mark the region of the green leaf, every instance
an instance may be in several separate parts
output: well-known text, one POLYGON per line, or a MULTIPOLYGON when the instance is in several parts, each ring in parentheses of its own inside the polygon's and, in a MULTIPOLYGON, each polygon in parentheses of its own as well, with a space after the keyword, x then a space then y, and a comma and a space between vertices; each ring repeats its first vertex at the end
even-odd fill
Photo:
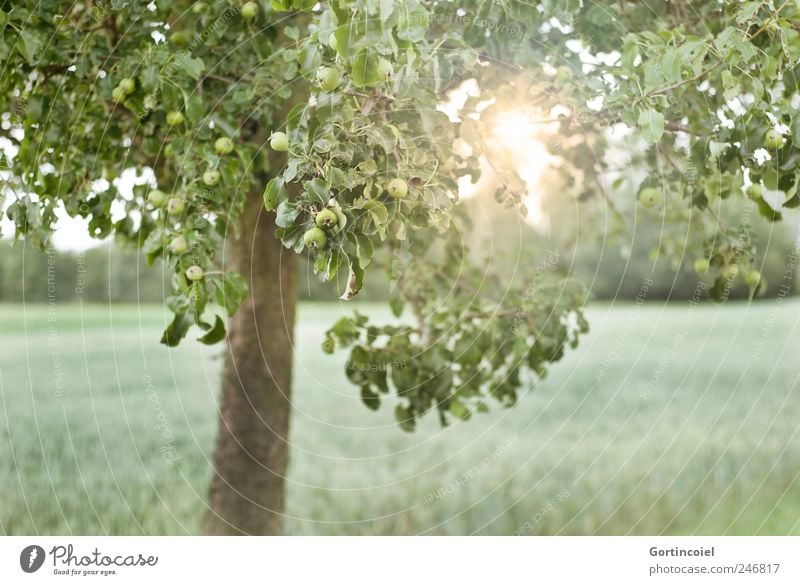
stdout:
POLYGON ((275 211, 280 203, 282 203, 288 199, 288 195, 284 188, 282 179, 278 177, 275 177, 268 182, 264 194, 264 203, 267 211, 275 211))
POLYGON ((350 40, 350 26, 341 26, 336 29, 334 33, 336 40, 336 50, 338 54, 345 58, 349 56, 350 40))
POLYGON ((649 144, 654 144, 660 140, 664 132, 664 118, 662 114, 656 110, 650 108, 640 112, 638 119, 638 124, 642 131, 642 135, 649 144))
POLYGON ((397 295, 391 297, 389 301, 389 305, 394 316, 399 318, 402 314, 405 306, 405 302, 401 296, 397 295))
POLYGON ((278 206, 275 222, 278 227, 283 228, 289 228, 293 226, 296 219, 299 215, 299 210, 294 207, 289 201, 282 201, 278 206))
POLYGON ((218 316, 216 316, 216 320, 214 326, 206 333, 198 339, 201 343, 209 345, 214 344, 225 338, 226 330, 224 321, 218 316))
POLYGON ((725 91, 722 93, 726 100, 730 100, 741 94, 741 88, 736 78, 728 69, 721 72, 721 80, 725 91))
POLYGON ((355 233, 354 236, 356 247, 356 251, 360 266, 366 268, 370 263, 374 255, 374 248, 372 242, 367 235, 355 233))
POLYGON ((352 67, 351 74, 351 78, 354 86, 361 88, 378 82, 380 79, 378 72, 378 65, 380 57, 376 54, 370 53, 367 49, 363 49, 355 60, 352 67))
POLYGON ((378 169, 376 162, 372 159, 368 159, 358 164, 357 169, 363 174, 369 176, 375 175, 378 169))
POLYGON ((663 76, 668 83, 673 83, 679 81, 681 78, 681 67, 682 63, 680 54, 676 48, 668 48, 662 57, 660 63, 663 76))
POLYGON ((398 141, 395 131, 391 125, 381 125, 368 127, 368 133, 371 143, 379 146, 387 153, 393 153, 397 147, 398 141))
POLYGON ((322 63, 322 56, 318 47, 315 43, 304 47, 297 56, 301 71, 304 75, 308 75, 316 71, 322 63))
POLYGON ((449 410, 452 414, 461 419, 468 419, 471 413, 467 407, 463 403, 455 399, 450 403, 449 410))
POLYGON ((788 199, 783 203, 783 207, 788 209, 792 209, 797 208, 800 204, 800 193, 796 193, 788 199))
POLYGON ((176 347, 186 335, 191 325, 190 321, 185 313, 177 313, 174 317, 173 321, 168 325, 163 334, 160 342, 170 347, 176 347))
POLYGON ((726 279, 722 276, 720 276, 715 279, 713 286, 709 290, 709 297, 715 302, 720 303, 726 300, 727 296, 727 288, 726 279))
POLYGON ((329 250, 318 251, 315 257, 313 268, 315 274, 322 273, 322 281, 329 281, 336 275, 341 265, 343 255, 337 247, 329 250))
POLYGON ((288 133, 296 129, 299 125, 307 111, 308 105, 304 102, 296 105, 292 108, 286 118, 286 129, 288 133))
POLYGON ((164 246, 164 232, 163 228, 159 228, 153 230, 146 238, 142 246, 142 250, 145 254, 148 265, 152 266, 156 258, 157 258, 162 254, 164 246))
POLYGON ((155 65, 151 65, 144 68, 140 77, 143 91, 152 92, 160 86, 162 73, 159 67, 155 65))
POLYGON ((382 239, 385 237, 385 230, 388 219, 388 211, 381 201, 373 200, 365 200, 361 203, 353 208, 356 209, 363 209, 367 216, 363 230, 365 234, 369 235, 377 233, 380 234, 382 239))
POLYGON ((347 177, 345 173, 341 170, 333 166, 329 166, 326 170, 325 175, 328 186, 335 188, 342 187, 347 182, 347 177))
POLYGON ((273 9, 277 12, 281 12, 290 10, 292 4, 291 0, 270 0, 270 4, 273 9))
POLYGON ((742 4, 737 13, 736 18, 737 24, 743 24, 752 18, 764 3, 753 1, 751 2, 746 2, 742 4))
POLYGON ((365 405, 371 410, 376 411, 380 406, 380 398, 379 394, 372 390, 369 385, 361 385, 361 398, 365 405))
POLYGON ((346 288, 340 299, 348 301, 355 297, 361 289, 363 284, 364 272, 359 263, 358 259, 350 259, 349 271, 346 288))
POLYGON ((241 276, 234 272, 226 272, 222 278, 213 280, 215 291, 215 297, 217 304, 224 307, 229 315, 234 315, 246 297, 248 292, 248 287, 246 282, 241 276))
POLYGON ((380 14, 381 22, 385 25, 392 15, 394 8, 395 0, 380 0, 380 14))
POLYGON ((327 267, 330 261, 331 255, 331 250, 321 250, 316 252, 316 255, 314 259, 313 270, 315 274, 322 272, 327 271, 327 267))
POLYGON ((18 45, 20 52, 28 63, 30 65, 34 65, 42 46, 42 38, 36 33, 31 32, 28 28, 20 32, 20 36, 22 43, 18 45))
POLYGON ((327 333, 338 338, 342 345, 346 345, 358 338, 359 332, 358 325, 351 317, 342 317, 331 327, 327 333))
POLYGON ((199 79, 206 66, 201 58, 193 57, 187 52, 183 51, 175 54, 174 62, 178 69, 186 73, 190 77, 195 80, 199 79))
POLYGON ((185 109, 187 118, 193 122, 197 122, 201 119, 205 112, 202 98, 198 94, 194 94, 185 100, 185 109))
POLYGON ((316 178, 303 184, 307 194, 313 198, 316 202, 324 206, 327 205, 330 198, 330 194, 326 182, 319 178, 316 178))
POLYGON ((397 36, 402 40, 416 42, 423 40, 429 25, 429 16, 427 10, 422 7, 417 0, 406 0, 398 6, 399 18, 397 28, 398 29, 397 36))
POLYGON ((415 420, 413 411, 409 408, 405 408, 398 404, 395 409, 395 417, 401 429, 407 432, 413 432, 415 427, 415 420))
POLYGON ((758 207, 759 213, 769 221, 773 222, 782 220, 782 214, 778 211, 772 208, 767 201, 760 197, 756 202, 758 207))

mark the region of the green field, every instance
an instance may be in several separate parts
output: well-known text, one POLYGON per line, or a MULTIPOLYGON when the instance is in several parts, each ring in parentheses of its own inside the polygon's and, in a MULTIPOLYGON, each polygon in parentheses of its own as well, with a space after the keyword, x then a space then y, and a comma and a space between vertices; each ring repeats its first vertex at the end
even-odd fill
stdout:
MULTIPOLYGON (((377 414, 367 410, 343 375, 344 355, 326 356, 319 350, 320 332, 343 308, 336 305, 303 305, 297 334, 296 381, 286 525, 288 534, 536 534, 800 534, 800 420, 798 302, 777 303, 767 300, 755 305, 701 306, 693 311, 687 303, 597 306, 590 311, 591 334, 510 410, 494 407, 492 412, 442 430, 432 415, 411 435, 395 427, 388 401, 377 414)), ((0 534, 196 534, 200 529, 214 435, 221 349, 190 342, 172 351, 156 343, 167 315, 161 307, 63 305, 51 312, 46 306, 2 306, 0 314, 0 534)))

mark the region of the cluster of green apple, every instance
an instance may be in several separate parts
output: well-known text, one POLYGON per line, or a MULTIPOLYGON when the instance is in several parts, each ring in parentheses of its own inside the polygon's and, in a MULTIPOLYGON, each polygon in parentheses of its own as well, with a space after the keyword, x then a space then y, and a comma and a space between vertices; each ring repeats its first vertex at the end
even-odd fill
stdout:
MULTIPOLYGON (((316 76, 317 83, 322 90, 326 92, 331 92, 335 90, 340 86, 342 79, 342 75, 338 67, 332 66, 323 66, 318 69, 316 76)), ((379 81, 385 81, 390 78, 393 73, 393 66, 389 61, 382 57, 378 59, 376 67, 376 76, 379 81)))
POLYGON ((156 209, 164 208, 167 214, 171 216, 179 216, 185 211, 185 203, 183 198, 177 195, 173 195, 167 196, 162 190, 154 189, 148 194, 147 201, 156 209))
MULTIPOLYGON (((329 202, 327 207, 315 213, 313 220, 314 225, 304 233, 303 240, 306 247, 313 251, 324 249, 328 242, 329 235, 337 234, 343 230, 347 224, 347 217, 336 199, 332 198, 329 202)), ((394 200, 404 199, 408 193, 408 184, 403 178, 394 178, 385 185, 386 193, 394 200)))
MULTIPOLYGON (((742 271, 740 268, 741 258, 737 256, 736 251, 731 249, 727 246, 723 245, 721 250, 711 258, 704 257, 696 259, 693 265, 694 272, 699 275, 707 275, 713 272, 717 274, 723 283, 736 281, 743 272, 743 281, 751 289, 755 291, 765 290, 765 282, 760 272, 752 268, 742 271)), ((643 187, 638 194, 638 201, 645 208, 653 208, 660 204, 662 200, 661 194, 658 189, 651 187, 643 187)), ((747 194, 753 201, 760 201, 762 197, 762 190, 760 185, 754 184, 747 189, 747 194)), ((767 136, 767 142, 773 149, 781 146, 775 138, 767 136)), ((783 141, 783 136, 778 133, 777 136, 783 141)))
MULTIPOLYGON (((156 209, 164 208, 168 216, 176 217, 181 215, 185 209, 185 203, 184 198, 177 195, 168 196, 161 190, 155 189, 150 191, 147 197, 148 202, 156 209)), ((190 250, 186 239, 183 235, 177 235, 171 239, 166 249, 173 255, 177 257, 185 254, 190 250)), ((202 280, 204 276, 204 270, 199 265, 193 265, 186 268, 185 275, 189 281, 194 282, 202 280)))
MULTIPOLYGON (((173 217, 181 216, 185 209, 185 202, 184 198, 176 194, 169 196, 159 189, 155 189, 150 191, 147 197, 148 203, 155 209, 164 209, 167 215, 173 217)), ((188 245, 186 239, 182 236, 177 236, 172 239, 168 245, 168 250, 174 255, 179 256, 185 254, 188 250, 188 245)))
POLYGON ((123 102, 126 98, 134 93, 136 88, 136 81, 132 78, 128 77, 122 79, 114 88, 112 91, 112 97, 113 101, 119 103, 123 102))
MULTIPOLYGON (((257 2, 251 0, 244 3, 239 10, 243 20, 253 20, 258 16, 259 10, 259 6, 257 2)), ((200 14, 206 11, 207 6, 206 2, 199 1, 192 4, 191 12, 195 14, 200 14)), ((185 35, 180 30, 172 35, 170 40, 179 44, 185 44, 185 35)))
MULTIPOLYGON (((234 143, 229 137, 219 137, 214 144, 214 150, 218 155, 223 156, 232 153, 234 149, 234 143)), ((210 168, 203 173, 203 183, 209 187, 214 187, 219 184, 221 177, 220 172, 214 168, 210 168)))
MULTIPOLYGON (((178 194, 167 194, 159 189, 151 189, 147 196, 147 201, 154 210, 163 210, 167 217, 179 220, 186 210, 186 198, 178 194)), ((166 249, 172 255, 178 257, 185 255, 189 250, 187 239, 182 235, 175 235, 169 242, 166 249)), ((219 137, 214 143, 214 150, 218 155, 223 156, 231 153, 234 149, 234 142, 229 137, 219 137)), ((221 172, 215 168, 208 168, 202 175, 203 184, 209 187, 217 186, 221 179, 221 172)), ((204 271, 201 266, 193 265, 186 269, 185 276, 189 281, 194 282, 202 280, 204 276, 204 271)), ((169 112, 168 117, 177 112, 169 112)))
MULTIPOLYGON (((760 272, 755 269, 747 269, 744 274, 744 281, 747 286, 751 288, 764 287, 764 280, 760 272)), ((731 281, 735 281, 740 274, 740 267, 735 262, 721 265, 720 273, 725 280, 731 281)), ((706 258, 699 258, 694 263, 694 271, 699 275, 707 275, 712 269, 712 263, 710 259, 706 258)))
MULTIPOLYGON (((337 234, 343 230, 347 223, 347 217, 334 196, 325 208, 318 211, 312 211, 312 225, 303 233, 303 244, 309 249, 314 251, 324 249, 328 243, 330 236, 337 234)), ((384 187, 389 197, 395 200, 404 199, 408 193, 408 182, 398 177, 390 180, 384 187)), ((327 91, 334 89, 338 86, 340 79, 337 71, 332 68, 323 68, 318 78, 322 87, 327 91)), ((277 152, 288 152, 290 148, 289 138, 284 131, 274 131, 270 137, 270 147, 277 152)))
MULTIPOLYGON (((324 92, 332 92, 341 86, 343 76, 340 68, 339 49, 336 34, 331 32, 327 40, 327 45, 334 52, 336 63, 322 66, 317 70, 316 81, 319 88, 324 92)), ((360 62, 356 60, 351 67, 361 69, 367 84, 384 82, 392 78, 394 71, 392 63, 383 57, 370 57, 370 61, 360 62)))
POLYGON ((333 235, 344 229, 347 224, 347 217, 343 212, 341 207, 335 199, 331 199, 326 207, 316 213, 313 218, 314 226, 309 229, 304 233, 303 240, 306 247, 312 250, 316 250, 324 248, 328 241, 329 234, 333 235))

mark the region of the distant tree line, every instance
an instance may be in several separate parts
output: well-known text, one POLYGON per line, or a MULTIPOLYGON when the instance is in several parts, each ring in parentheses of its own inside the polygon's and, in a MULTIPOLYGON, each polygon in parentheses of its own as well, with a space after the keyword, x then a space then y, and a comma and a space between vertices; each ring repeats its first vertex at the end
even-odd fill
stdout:
MULTIPOLYGON (((560 270, 585 283, 594 299, 634 300, 646 278, 654 282, 648 289, 648 299, 690 299, 694 294, 700 277, 689 270, 692 261, 677 262, 675 253, 656 253, 666 242, 654 226, 641 226, 630 239, 591 230, 579 241, 555 241, 542 232, 532 229, 515 214, 500 214, 490 217, 485 228, 487 243, 477 248, 494 250, 491 261, 508 263, 509 275, 526 273, 513 252, 523 249, 531 252, 526 261, 540 263, 549 270, 560 270)), ((29 246, 0 241, 0 303, 43 303, 50 302, 139 303, 162 302, 170 288, 171 272, 147 267, 144 257, 135 250, 119 244, 109 243, 83 252, 39 251, 29 246)), ((796 232, 789 222, 773 224, 757 217, 750 229, 759 243, 756 263, 766 281, 764 296, 774 296, 778 287, 786 284, 784 272, 795 245, 796 232)), ((331 300, 333 292, 344 288, 341 282, 323 283, 315 276, 309 262, 301 262, 300 294, 303 300, 331 300)), ((374 271, 370 276, 370 285, 360 293, 360 300, 379 301, 390 297, 390 284, 383 271, 374 271)), ((730 299, 746 298, 748 290, 741 281, 731 290, 730 299)), ((551 208, 554 214, 550 221, 561 221, 559 211, 551 208)), ((792 295, 797 291, 796 281, 792 279, 792 295)), ((381 256, 374 261, 386 262, 388 258, 381 256)))
MULTIPOLYGON (((143 255, 125 245, 110 243, 81 252, 48 249, 45 253, 22 243, 13 246, 7 241, 0 241, 0 302, 7 303, 87 302, 96 303, 162 303, 170 289, 171 273, 160 269, 160 265, 148 267, 143 255)), ((308 300, 330 300, 337 283, 321 283, 309 265, 301 263, 301 298, 308 300)), ((388 297, 388 279, 375 284, 361 296, 366 300, 380 300, 388 297)))

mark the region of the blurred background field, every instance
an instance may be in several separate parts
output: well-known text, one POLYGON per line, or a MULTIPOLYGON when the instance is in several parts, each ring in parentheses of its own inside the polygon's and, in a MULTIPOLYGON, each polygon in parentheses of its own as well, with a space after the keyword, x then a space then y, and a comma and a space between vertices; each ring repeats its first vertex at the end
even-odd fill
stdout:
MULTIPOLYGON (((303 303, 298 327, 286 531, 293 534, 800 534, 800 396, 798 371, 800 301, 734 302, 723 306, 649 300, 645 303, 595 303, 589 311, 591 334, 510 410, 495 405, 491 412, 442 430, 433 414, 411 435, 394 425, 390 400, 375 414, 365 408, 344 375, 345 353, 326 356, 319 350, 322 330, 346 309, 338 304, 303 303)), ((216 430, 221 347, 205 347, 193 341, 169 351, 157 342, 168 315, 161 305, 0 305, 0 532, 6 534, 198 534, 210 472, 209 459, 216 430)), ((359 303, 360 310, 385 317, 383 306, 359 303)))

